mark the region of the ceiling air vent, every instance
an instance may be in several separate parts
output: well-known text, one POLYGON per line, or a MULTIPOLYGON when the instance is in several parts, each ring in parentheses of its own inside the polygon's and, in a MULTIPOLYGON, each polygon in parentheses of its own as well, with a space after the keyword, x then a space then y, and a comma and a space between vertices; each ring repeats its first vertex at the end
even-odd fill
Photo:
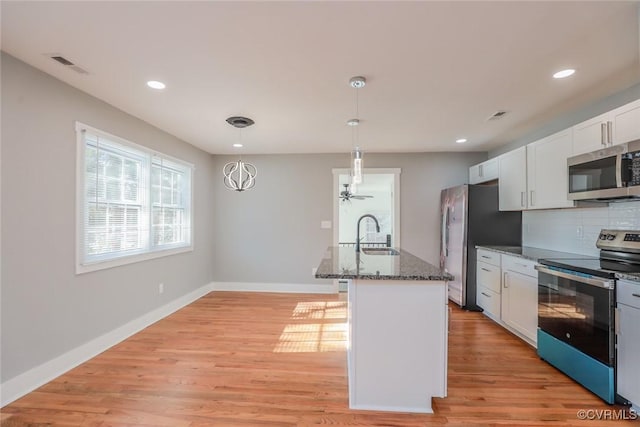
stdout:
POLYGON ((51 58, 56 61, 66 66, 68 66, 75 65, 72 62, 61 56, 52 56, 51 58))
POLYGON ((506 112, 508 111, 499 110, 493 114, 487 119, 488 121, 497 120, 501 118, 508 113, 506 112))
POLYGON ((66 58, 58 54, 50 54, 46 56, 48 56, 52 59, 61 64, 81 74, 88 74, 88 72, 82 68, 76 65, 72 62, 66 58))
POLYGON ((233 126, 237 128, 244 128, 250 126, 254 124, 254 122, 252 119, 240 116, 234 116, 226 119, 227 122, 233 126))

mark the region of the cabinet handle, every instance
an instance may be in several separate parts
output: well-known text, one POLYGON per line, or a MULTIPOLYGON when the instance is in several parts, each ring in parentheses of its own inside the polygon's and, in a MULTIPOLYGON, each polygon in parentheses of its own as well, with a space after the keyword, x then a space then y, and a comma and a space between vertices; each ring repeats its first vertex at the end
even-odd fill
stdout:
POLYGON ((481 254, 481 258, 490 259, 492 258, 490 256, 482 255, 481 254))
POLYGON ((640 294, 634 293, 632 293, 632 296, 640 298, 640 294))
POLYGON ((601 145, 605 146, 607 145, 606 141, 607 129, 607 123, 601 123, 601 145))
POLYGON ((525 193, 523 190, 521 193, 521 207, 525 207, 525 193))
POLYGON ((613 122, 609 121, 607 123, 607 135, 608 143, 609 145, 613 145, 613 139, 612 135, 613 127, 613 122))
POLYGON ((491 295, 486 294, 485 292, 482 292, 480 293, 486 297, 491 298, 491 295))
POLYGON ((504 272, 503 275, 503 286, 504 288, 508 288, 507 279, 507 272, 504 272))
POLYGON ((479 165, 479 177, 481 177, 482 179, 483 175, 483 165, 481 165, 483 164, 479 165))
POLYGON ((534 206, 534 190, 530 190, 530 205, 533 206, 534 206))
POLYGON ((492 271, 483 267, 480 269, 487 272, 491 272, 492 271))

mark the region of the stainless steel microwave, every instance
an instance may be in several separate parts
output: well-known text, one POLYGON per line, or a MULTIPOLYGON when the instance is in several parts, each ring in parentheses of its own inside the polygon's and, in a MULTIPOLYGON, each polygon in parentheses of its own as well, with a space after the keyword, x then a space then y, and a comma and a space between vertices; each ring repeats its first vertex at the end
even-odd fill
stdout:
POLYGON ((633 198, 640 198, 640 140, 626 143, 571 157, 567 160, 568 168, 568 199, 573 200, 621 200, 633 198))

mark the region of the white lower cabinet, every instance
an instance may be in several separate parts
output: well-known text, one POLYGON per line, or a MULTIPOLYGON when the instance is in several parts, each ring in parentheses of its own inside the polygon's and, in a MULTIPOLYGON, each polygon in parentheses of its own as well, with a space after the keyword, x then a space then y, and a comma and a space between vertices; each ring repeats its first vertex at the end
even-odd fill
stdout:
POLYGON ((501 299, 501 282, 500 255, 494 252, 486 251, 479 249, 477 258, 476 281, 476 297, 477 305, 483 309, 486 315, 496 321, 500 321, 501 299))
POLYGON ((640 330, 638 326, 640 322, 640 284, 620 280, 617 284, 617 312, 618 316, 617 347, 617 393, 631 402, 637 410, 640 410, 640 371, 637 366, 640 359, 640 330))
POLYGON ((537 321, 538 287, 537 275, 534 268, 535 262, 503 255, 502 260, 502 269, 503 273, 502 284, 501 315, 501 320, 514 332, 535 346, 537 339, 537 321))
POLYGON ((477 292, 476 297, 478 306, 482 308, 485 315, 535 347, 537 342, 537 323, 538 289, 537 271, 535 269, 536 262, 519 257, 501 254, 496 252, 478 249, 477 256, 477 269, 476 276, 477 292))

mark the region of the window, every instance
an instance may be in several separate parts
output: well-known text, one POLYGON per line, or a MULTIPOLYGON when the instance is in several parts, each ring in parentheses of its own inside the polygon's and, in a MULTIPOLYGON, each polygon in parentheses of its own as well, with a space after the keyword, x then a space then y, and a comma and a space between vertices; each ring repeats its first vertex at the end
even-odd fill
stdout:
POLYGON ((78 142, 78 259, 77 272, 82 273, 185 251, 191 249, 191 186, 192 166, 188 164, 77 122, 76 127, 78 142))

